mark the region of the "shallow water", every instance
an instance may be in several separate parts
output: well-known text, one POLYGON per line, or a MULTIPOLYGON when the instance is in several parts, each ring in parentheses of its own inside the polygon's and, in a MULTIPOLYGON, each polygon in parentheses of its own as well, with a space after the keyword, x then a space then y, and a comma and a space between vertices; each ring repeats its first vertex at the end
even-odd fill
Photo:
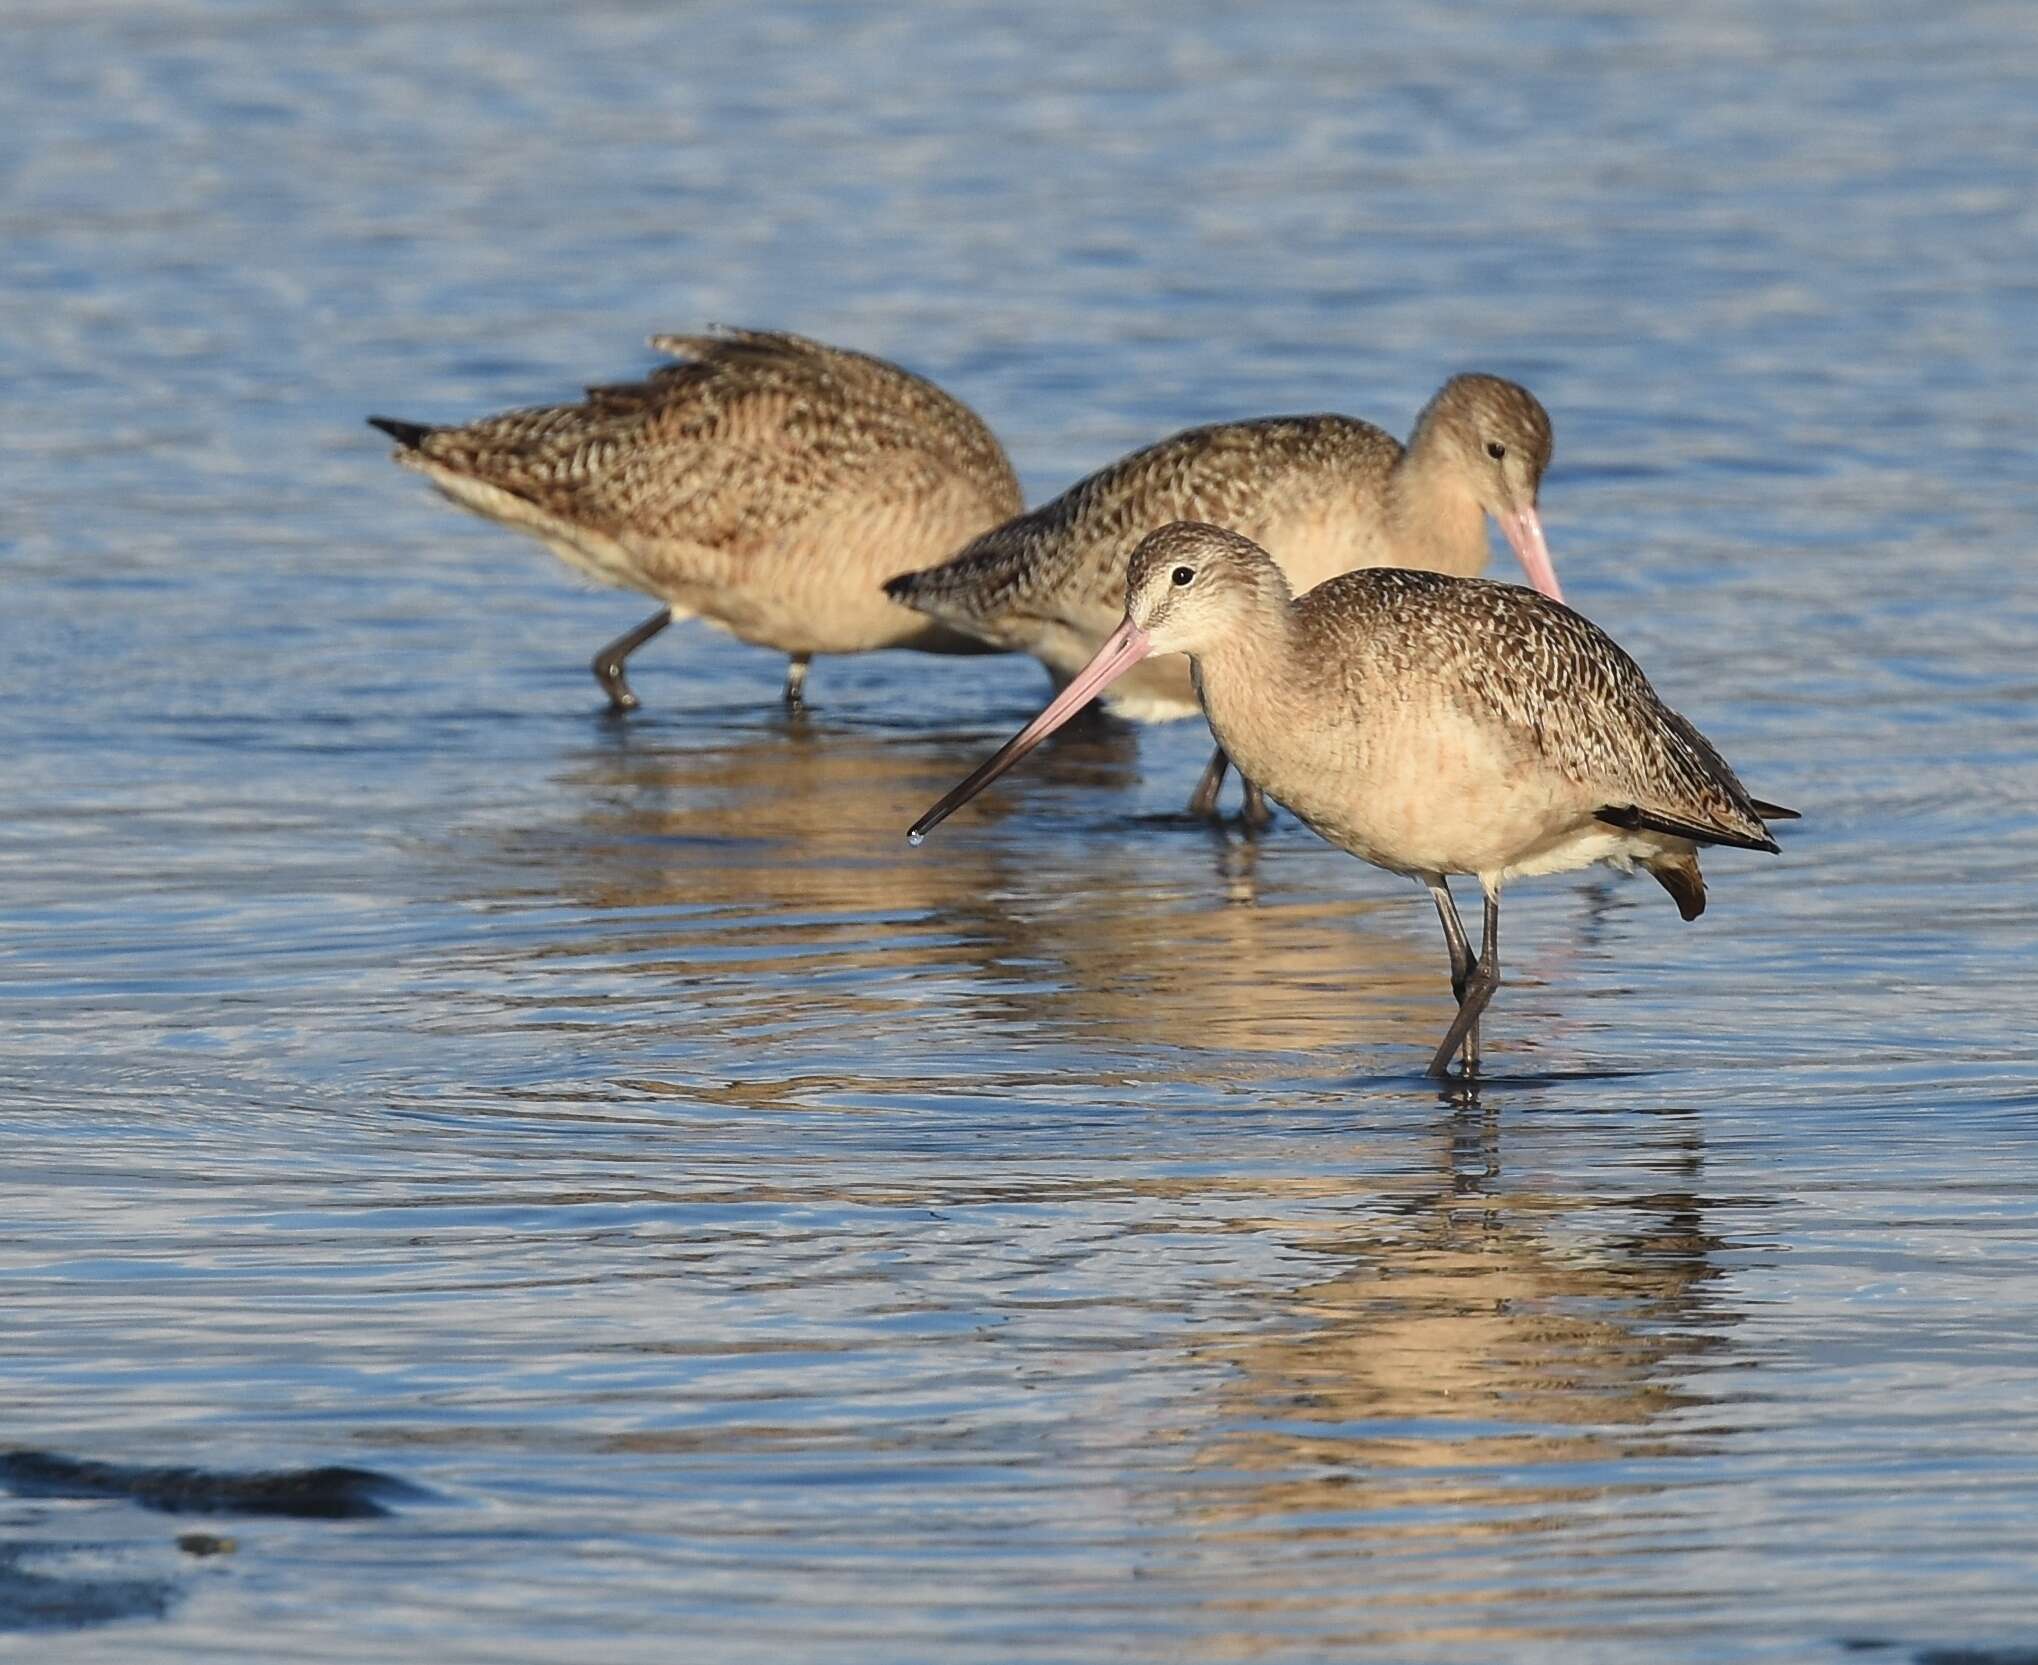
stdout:
POLYGON ((166 1516, 120 1498, 0 1494, 0 1618, 55 1658, 1600 1660, 2013 1658, 2038 1644, 2038 668, 2029 366, 2038 350, 2038 15, 2018 3, 1368 8, 911 9, 288 5, 280 2, 11 7, 0 194, 0 803, 0 1444, 143 1466, 371 1469, 425 1491, 374 1520, 166 1516), (601 717, 586 657, 642 613, 390 469, 365 412, 457 418, 632 371, 643 334, 712 320, 786 325, 900 357, 971 399, 1008 441, 1032 496, 1191 420, 1331 407, 1403 424, 1445 371, 1472 363, 1530 380, 1559 428, 1544 510, 1566 585, 1767 795, 1807 811, 1779 857, 1709 856, 1713 908, 1687 929, 1651 885, 1591 876, 1522 887, 1476 1098, 1420 1079, 1450 1000, 1428 903, 1284 822, 1259 841, 1173 822, 1206 744, 1194 728, 1074 733, 914 853, 903 827, 1039 702, 1039 672, 1011 661, 823 661, 805 722, 779 715, 773 658, 690 628, 644 650, 637 718, 601 717))

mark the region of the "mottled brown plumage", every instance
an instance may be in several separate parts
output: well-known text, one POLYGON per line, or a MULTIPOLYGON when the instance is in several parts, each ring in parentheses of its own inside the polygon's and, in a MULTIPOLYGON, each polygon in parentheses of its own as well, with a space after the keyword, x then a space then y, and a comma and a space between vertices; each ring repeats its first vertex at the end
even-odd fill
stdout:
MULTIPOLYGON (((1393 565, 1471 575, 1483 570, 1489 554, 1485 517, 1498 519, 1537 584, 1557 594, 1535 507, 1553 444, 1549 417, 1528 390, 1496 377, 1466 374, 1448 380, 1420 416, 1407 447, 1371 423, 1336 414, 1268 418, 1193 428, 1124 458, 1042 506, 981 536, 943 566, 892 579, 888 593, 934 618, 1003 648, 1032 653, 1063 681, 1085 664, 1124 614, 1127 554, 1143 534, 1170 521, 1189 520, 1231 527, 1269 550, 1297 591, 1352 568, 1393 565)), ((1185 661, 1171 656, 1141 665, 1106 697, 1113 709, 1136 720, 1169 721, 1197 710, 1185 661)))
POLYGON ((1436 900, 1451 950, 1461 1015, 1432 1063, 1440 1073, 1462 1045, 1475 1061, 1477 1016, 1497 983, 1497 898, 1508 879, 1605 863, 1650 871, 1692 919, 1705 903, 1696 850, 1709 843, 1776 852, 1761 812, 1713 746, 1659 698, 1632 659, 1595 626, 1561 604, 1522 588, 1403 569, 1367 569, 1333 577, 1298 599, 1269 553, 1230 530, 1184 523, 1149 534, 1129 561, 1127 610, 1118 629, 1048 711, 915 827, 924 832, 1008 767, 1113 680, 1150 656, 1178 651, 1190 659, 1197 693, 1217 741, 1247 775, 1334 845, 1425 884, 1436 900), (1475 966, 1446 883, 1451 874, 1476 875, 1487 897, 1487 945, 1475 966))
POLYGON ((1023 507, 1017 482, 1000 444, 973 412, 929 382, 880 359, 781 332, 654 337, 653 345, 682 359, 636 382, 591 388, 581 403, 513 411, 457 428, 431 428, 373 419, 401 440, 396 456, 465 507, 538 536, 568 563, 601 582, 640 590, 665 602, 669 617, 701 616, 740 637, 796 656, 904 647, 935 651, 983 651, 981 640, 942 629, 883 596, 884 578, 943 556, 1023 507))
MULTIPOLYGON (((1496 378, 1464 374, 1447 382, 1419 419, 1409 448, 1372 423, 1334 414, 1266 418, 1193 428, 1141 450, 1084 479, 1050 502, 981 535, 943 566, 890 580, 889 593, 933 617, 1007 648, 1034 653, 1064 678, 1086 661, 1124 613, 1127 553, 1146 532, 1171 521, 1190 520, 1229 527, 1267 547, 1298 591, 1355 567, 1394 564, 1473 575, 1486 564, 1485 500, 1500 501, 1499 464, 1482 456, 1487 438, 1520 451, 1521 495, 1532 505, 1551 446, 1548 416, 1526 390, 1496 378)), ((1196 710, 1185 663, 1171 659, 1146 668, 1112 703, 1131 714, 1163 719, 1196 710)))
POLYGON ((932 616, 986 631, 1002 644, 1025 647, 1043 630, 1070 625, 1101 638, 1123 614, 1126 552, 1169 510, 1213 524, 1259 529, 1291 525, 1316 515, 1328 520, 1344 507, 1354 481, 1382 482, 1402 449, 1392 436, 1370 424, 1331 413, 1227 423, 1188 429, 1090 475, 1048 503, 982 535, 942 567, 894 578, 888 589, 932 616))
MULTIPOLYGON (((1398 569, 1368 569, 1333 578, 1289 604, 1292 653, 1318 667, 1320 697, 1362 716, 1393 690, 1427 685, 1454 716, 1502 731, 1569 783, 1601 796, 1603 812, 1633 811, 1708 842, 1774 850, 1761 820, 1728 765, 1689 722, 1662 702, 1630 656, 1584 616, 1521 587, 1398 569)), ((1134 589, 1180 549, 1209 541, 1180 534, 1142 549, 1131 567, 1134 589)))

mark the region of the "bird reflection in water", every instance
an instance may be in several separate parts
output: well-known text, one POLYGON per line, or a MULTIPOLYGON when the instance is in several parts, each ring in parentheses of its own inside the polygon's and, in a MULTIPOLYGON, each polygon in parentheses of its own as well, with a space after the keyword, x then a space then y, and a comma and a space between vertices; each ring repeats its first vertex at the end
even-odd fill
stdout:
POLYGON ((1718 1239, 1708 1230, 1698 1116, 1663 1111, 1592 1192, 1557 1192, 1540 1178, 1504 1178, 1498 1109, 1473 1107, 1448 1116, 1438 1127, 1436 1166, 1383 1208, 1375 1198, 1295 1242, 1325 1273, 1294 1288, 1274 1321, 1198 1350, 1236 1369, 1193 1462, 1227 1483, 1195 1488, 1197 1533, 1225 1544, 1307 1540, 1309 1567, 1267 1582, 1265 1600, 1234 1594, 1216 1599, 1244 1614, 1306 1599, 1351 1605, 1355 1640, 1501 1639, 1512 1633, 1478 1629, 1476 1580, 1520 1581, 1506 1596, 1513 1612, 1528 1586, 1555 1582, 1556 1561, 1515 1548, 1491 1562, 1467 1562, 1466 1551, 1499 1540, 1591 1530, 1590 1555, 1647 1554, 1658 1522, 1647 1508, 1597 1514, 1601 1500, 1647 1494, 1663 1482, 1612 1463, 1700 1454, 1686 1412, 1719 1400, 1701 1384, 1725 1365, 1733 1313, 1716 1291, 1718 1239))
POLYGON ((1141 773, 1135 734, 1111 722, 1071 734, 1016 790, 987 805, 977 834, 913 852, 896 839, 899 816, 982 747, 976 734, 913 741, 806 720, 703 745, 663 744, 655 734, 618 733, 566 760, 558 773, 560 819, 501 834, 498 892, 563 901, 594 916, 553 914, 504 950, 566 973, 600 963, 613 1003, 666 1001, 674 1030, 697 1029, 706 1048, 768 1033, 787 1052, 910 1022, 903 1044, 987 1064, 998 1047, 1081 1044, 1097 1054, 1059 1058, 1063 1078, 1239 1082, 1320 1073, 1311 1061, 1360 1049, 1402 1049, 1433 1026, 1440 999, 1430 953, 1397 894, 1366 896, 1346 865, 1299 844, 1270 846, 1187 822, 1160 826, 1123 808, 1141 773))

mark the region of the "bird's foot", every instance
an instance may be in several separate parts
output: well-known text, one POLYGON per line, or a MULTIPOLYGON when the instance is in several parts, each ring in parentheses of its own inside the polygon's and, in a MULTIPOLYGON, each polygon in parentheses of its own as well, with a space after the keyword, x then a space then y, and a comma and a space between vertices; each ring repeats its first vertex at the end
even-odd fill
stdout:
POLYGON ((790 660, 782 697, 784 707, 788 715, 797 717, 805 714, 807 708, 804 692, 804 686, 808 671, 810 655, 793 655, 790 660))

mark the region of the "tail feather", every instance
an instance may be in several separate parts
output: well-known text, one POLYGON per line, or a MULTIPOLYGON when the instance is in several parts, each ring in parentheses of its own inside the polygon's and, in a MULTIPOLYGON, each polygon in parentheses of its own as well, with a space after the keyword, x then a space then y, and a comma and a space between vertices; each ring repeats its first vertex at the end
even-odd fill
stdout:
POLYGON ((366 420, 372 426, 386 433, 406 449, 414 450, 419 449, 428 437, 438 430, 432 426, 378 416, 370 416, 366 420))
POLYGON ((1027 516, 985 532, 951 559, 933 566, 902 573, 885 581, 884 588, 890 598, 940 622, 975 632, 998 618, 1026 574, 1026 557, 1032 548, 1026 536, 1027 516))
POLYGON ((1664 857, 1645 864, 1645 869, 1669 894, 1675 902, 1684 921, 1692 921, 1703 913, 1706 903, 1706 892, 1702 873, 1695 856, 1664 857))
POLYGON ((945 564, 898 574, 884 581, 883 590, 892 600, 943 623, 966 628, 977 622, 979 610, 973 603, 978 599, 967 584, 958 584, 954 561, 945 564))

